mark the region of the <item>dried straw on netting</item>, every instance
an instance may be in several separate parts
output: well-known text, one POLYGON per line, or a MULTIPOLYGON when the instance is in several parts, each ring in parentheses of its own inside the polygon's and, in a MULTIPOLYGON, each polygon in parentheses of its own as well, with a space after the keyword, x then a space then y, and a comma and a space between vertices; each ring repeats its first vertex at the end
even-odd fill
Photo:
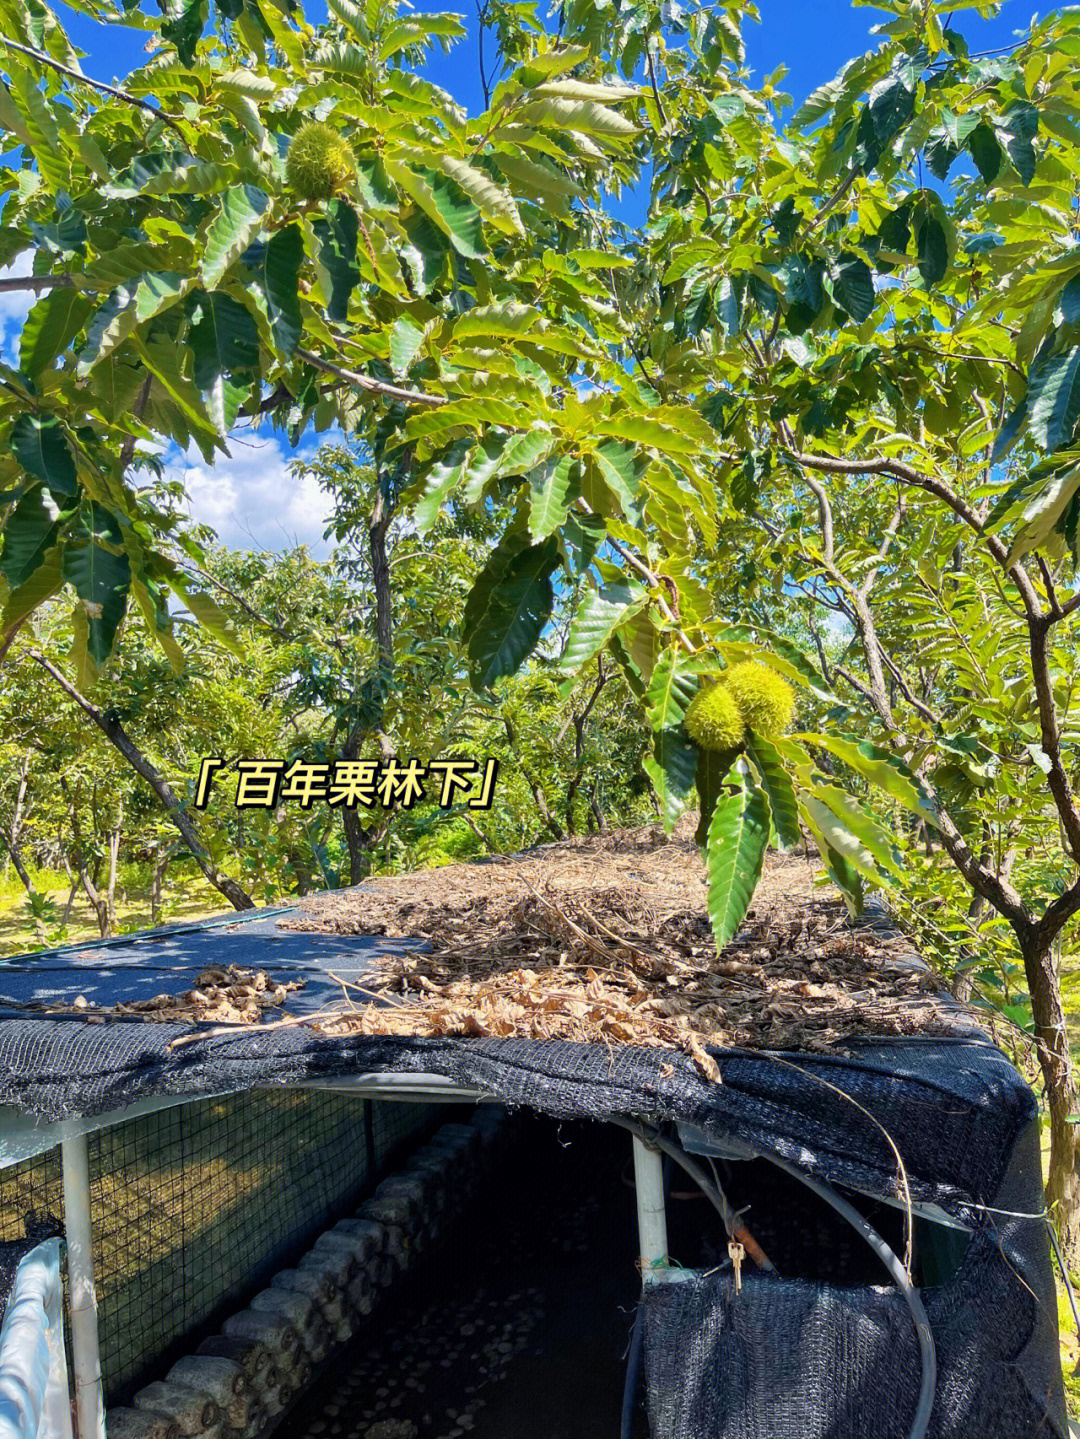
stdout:
POLYGON ((341 1008, 314 1021, 324 1032, 420 1036, 512 1036, 614 1045, 623 1043, 687 1052, 708 1077, 720 1077, 706 1046, 821 1051, 860 1035, 955 1033, 959 1012, 936 994, 933 975, 914 966, 906 943, 865 926, 850 926, 836 891, 816 884, 816 865, 793 855, 770 855, 753 907, 736 939, 718 958, 707 918, 701 856, 686 833, 669 840, 648 829, 551 846, 521 855, 421 872, 307 899, 300 914, 282 922, 289 928, 317 932, 379 934, 427 942, 375 961, 360 975, 337 974, 344 990, 341 1008))

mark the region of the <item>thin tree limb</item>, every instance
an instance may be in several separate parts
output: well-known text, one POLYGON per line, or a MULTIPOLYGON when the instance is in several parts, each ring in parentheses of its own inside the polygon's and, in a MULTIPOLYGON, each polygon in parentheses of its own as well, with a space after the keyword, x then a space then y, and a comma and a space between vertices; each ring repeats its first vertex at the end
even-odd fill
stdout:
POLYGON ((40 650, 31 647, 25 651, 80 708, 159 798, 205 876, 229 901, 237 911, 255 908, 254 903, 235 881, 218 870, 189 816, 167 780, 138 748, 115 716, 102 710, 82 694, 40 650))
POLYGON ((314 368, 343 380, 352 386, 400 403, 433 407, 440 407, 449 403, 448 397, 433 395, 384 382, 325 360, 309 351, 298 347, 295 351, 296 355, 314 368))
POLYGON ((0 34, 0 43, 29 57, 76 81, 148 112, 155 118, 168 124, 186 140, 187 136, 179 122, 179 118, 161 110, 150 103, 106 83, 94 79, 54 59, 47 54, 0 34))
POLYGON ((0 278, 0 294, 27 290, 38 294, 51 289, 61 287, 73 287, 76 281, 72 275, 63 272, 63 274, 36 276, 17 276, 0 278))

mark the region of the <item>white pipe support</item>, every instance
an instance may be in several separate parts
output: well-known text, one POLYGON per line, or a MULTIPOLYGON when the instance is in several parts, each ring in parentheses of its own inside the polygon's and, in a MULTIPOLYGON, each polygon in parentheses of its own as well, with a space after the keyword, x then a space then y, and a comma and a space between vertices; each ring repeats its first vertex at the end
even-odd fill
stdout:
POLYGON ((651 1148, 635 1136, 632 1141, 640 1253, 640 1266, 644 1284, 660 1282, 667 1278, 669 1263, 662 1158, 659 1151, 651 1148))
POLYGON ((61 1143, 73 1381, 78 1439, 105 1439, 104 1411, 93 1254, 87 1136, 84 1132, 65 1135, 61 1143))

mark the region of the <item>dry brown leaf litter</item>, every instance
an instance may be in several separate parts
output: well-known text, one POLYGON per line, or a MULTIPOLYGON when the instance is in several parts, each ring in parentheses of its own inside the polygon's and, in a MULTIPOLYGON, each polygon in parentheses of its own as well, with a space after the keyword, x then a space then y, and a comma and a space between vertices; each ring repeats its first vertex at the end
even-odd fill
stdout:
POLYGON ((161 994, 145 1000, 127 1001, 108 1006, 98 1006, 81 995, 70 1003, 46 1003, 24 1006, 36 1013, 47 1015, 80 1015, 89 1022, 104 1022, 110 1019, 135 1019, 174 1023, 255 1024, 261 1021, 268 1010, 282 1006, 290 993, 303 987, 303 981, 277 982, 264 971, 230 965, 209 968, 197 976, 195 987, 176 995, 161 994))
POLYGON ((342 1011, 316 1019, 323 1032, 419 1036, 509 1036, 654 1047, 688 1052, 706 1075, 718 1080, 720 1072, 704 1046, 823 1051, 859 1035, 896 1035, 956 1032, 958 1009, 941 1001, 932 974, 913 966, 907 942, 863 926, 850 927, 838 892, 815 884, 818 865, 793 854, 771 854, 746 922, 733 943, 717 957, 706 912, 702 858, 685 826, 668 841, 655 827, 569 841, 522 854, 371 881, 365 888, 325 893, 302 900, 301 913, 280 922, 290 929, 339 934, 378 934, 427 941, 429 948, 381 958, 355 982, 344 974, 342 1011))

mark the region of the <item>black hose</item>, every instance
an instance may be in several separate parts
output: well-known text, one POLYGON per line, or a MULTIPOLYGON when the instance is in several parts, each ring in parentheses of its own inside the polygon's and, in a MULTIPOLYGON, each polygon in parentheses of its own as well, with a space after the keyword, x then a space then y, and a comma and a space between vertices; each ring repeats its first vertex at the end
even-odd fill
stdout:
POLYGON ((735 1216, 721 1188, 712 1180, 703 1167, 698 1165, 679 1147, 658 1132, 630 1120, 615 1118, 612 1122, 630 1132, 641 1142, 660 1151, 678 1165, 691 1177, 717 1210, 729 1235, 733 1232, 735 1216))
MULTIPOLYGON (((908 1439, 924 1439, 928 1429, 936 1393, 937 1368, 935 1343, 926 1310, 904 1266, 893 1250, 861 1214, 826 1182, 808 1174, 797 1166, 771 1152, 760 1152, 755 1156, 768 1160, 816 1193, 858 1231, 881 1260, 896 1283, 910 1311, 920 1351, 921 1377, 917 1407, 908 1439)), ((717 1208, 729 1233, 733 1230, 735 1216, 721 1188, 677 1145, 660 1134, 630 1120, 616 1119, 615 1123, 629 1130, 642 1142, 651 1145, 672 1158, 695 1180, 717 1208)))
POLYGON ((872 1248, 894 1279, 910 1311, 919 1345, 921 1362, 921 1383, 916 1411, 908 1439, 925 1439, 935 1399, 937 1370, 935 1343, 926 1310, 903 1264, 891 1248, 855 1207, 834 1190, 828 1183, 808 1174, 797 1166, 771 1152, 764 1152, 759 1155, 801 1182, 817 1194, 856 1229, 872 1248))
POLYGON ((678 1164, 694 1181, 718 1211, 729 1237, 742 1240, 750 1251, 754 1263, 764 1270, 774 1271, 774 1266, 739 1221, 739 1216, 732 1208, 720 1184, 678 1146, 658 1132, 629 1120, 616 1118, 612 1122, 628 1130, 642 1143, 655 1148, 678 1164))
POLYGON ((623 1392, 620 1434, 620 1439, 632 1439, 635 1409, 640 1382, 644 1335, 643 1310, 640 1301, 636 1308, 623 1392))

